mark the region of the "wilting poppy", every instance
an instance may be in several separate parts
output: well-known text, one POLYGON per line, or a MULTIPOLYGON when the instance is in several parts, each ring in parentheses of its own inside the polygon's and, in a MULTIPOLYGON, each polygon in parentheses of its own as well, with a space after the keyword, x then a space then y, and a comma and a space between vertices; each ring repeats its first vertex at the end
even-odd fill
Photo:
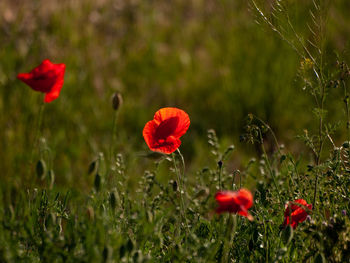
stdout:
POLYGON ((243 216, 247 217, 248 219, 252 221, 254 217, 250 214, 249 214, 248 210, 253 204, 253 196, 251 192, 249 190, 245 189, 239 189, 241 190, 235 192, 231 191, 226 191, 218 192, 215 196, 217 202, 219 206, 216 210, 217 213, 229 212, 230 213, 236 213, 243 216))
POLYGON ((54 64, 47 59, 45 59, 41 64, 32 70, 28 73, 21 73, 17 75, 17 78, 25 83, 33 89, 33 90, 45 93, 44 102, 48 103, 58 98, 64 81, 65 64, 54 64))
POLYGON ((312 204, 308 204, 304 199, 298 199, 293 202, 288 202, 285 207, 285 211, 284 216, 285 217, 284 221, 283 226, 286 226, 290 224, 293 228, 294 229, 296 228, 298 224, 306 220, 308 213, 312 208, 312 204))
POLYGON ((143 136, 148 146, 152 151, 156 151, 164 153, 169 154, 173 152, 180 146, 181 142, 179 138, 185 134, 190 124, 190 120, 188 114, 182 110, 176 108, 168 107, 158 110, 155 114, 153 120, 147 122, 143 130, 143 136))

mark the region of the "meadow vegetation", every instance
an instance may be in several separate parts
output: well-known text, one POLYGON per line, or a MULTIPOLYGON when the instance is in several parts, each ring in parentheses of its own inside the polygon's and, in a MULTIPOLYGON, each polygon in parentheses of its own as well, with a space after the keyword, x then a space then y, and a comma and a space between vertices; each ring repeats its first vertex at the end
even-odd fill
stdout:
POLYGON ((349 46, 350 22, 348 1, 242 0, 141 1, 89 0, 40 1, 2 0, 0 4, 0 158, 0 262, 350 262, 350 149, 349 46), (176 107, 185 111, 192 121, 177 150, 169 155, 151 151, 141 135, 145 124, 152 119, 155 112, 163 107, 176 107), (16 78, 18 73, 29 71, 46 59, 66 65, 64 84, 59 98, 43 105, 43 96, 26 86, 16 78), (216 214, 215 194, 220 190, 238 191, 243 187, 253 192, 252 221, 235 213, 216 214), (311 205, 305 211, 307 218, 294 227, 284 224, 287 203, 301 198, 311 205))

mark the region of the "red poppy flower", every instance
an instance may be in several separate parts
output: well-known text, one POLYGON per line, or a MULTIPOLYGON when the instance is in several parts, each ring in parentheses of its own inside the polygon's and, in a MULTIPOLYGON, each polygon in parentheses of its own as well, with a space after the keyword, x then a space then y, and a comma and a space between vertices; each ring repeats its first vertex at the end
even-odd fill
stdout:
POLYGON ((253 196, 251 192, 249 190, 245 189, 239 189, 241 190, 235 192, 231 191, 227 191, 219 192, 215 195, 216 200, 219 206, 216 210, 216 212, 220 214, 224 212, 235 213, 247 217, 250 221, 254 220, 252 215, 248 213, 248 209, 253 206, 253 196))
POLYGON ((182 110, 175 108, 167 107, 169 108, 163 108, 157 111, 154 116, 154 119, 146 123, 146 124, 143 130, 143 136, 148 146, 152 151, 156 151, 164 153, 169 154, 173 152, 180 146, 181 142, 179 138, 185 134, 190 124, 190 120, 188 114, 182 110))
POLYGON ((48 59, 45 59, 40 65, 32 70, 28 73, 21 73, 17 75, 17 78, 25 83, 33 89, 33 90, 41 92, 46 93, 44 100, 44 102, 48 103, 58 98, 64 81, 65 64, 55 64, 51 63, 48 59))
POLYGON ((297 227, 298 223, 304 222, 309 212, 312 208, 312 204, 308 204, 304 199, 298 199, 293 202, 286 203, 284 217, 285 217, 284 221, 283 226, 286 226, 290 224, 293 228, 294 229, 297 227))

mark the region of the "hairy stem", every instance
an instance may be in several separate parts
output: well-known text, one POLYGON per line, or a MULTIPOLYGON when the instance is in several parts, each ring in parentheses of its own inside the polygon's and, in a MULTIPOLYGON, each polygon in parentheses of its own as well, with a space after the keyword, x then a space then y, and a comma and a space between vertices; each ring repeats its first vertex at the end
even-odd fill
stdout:
MULTIPOLYGON (((186 211, 186 209, 183 194, 184 196, 184 192, 185 193, 183 188, 181 172, 179 170, 176 162, 176 158, 174 153, 172 153, 172 158, 176 175, 177 175, 177 178, 180 195, 180 210, 182 217, 185 222, 186 227, 187 226, 186 211)), ((187 231, 186 232, 187 234, 187 231)))
POLYGON ((283 204, 283 201, 278 189, 278 185, 277 184, 275 175, 273 171, 269 160, 264 146, 263 143, 262 135, 260 129, 259 132, 261 142, 261 146, 263 153, 263 157, 267 165, 268 170, 273 180, 274 185, 279 198, 280 203, 283 204))
POLYGON ((33 162, 34 154, 35 150, 39 143, 38 142, 40 137, 41 131, 42 122, 44 109, 45 104, 41 102, 38 114, 38 116, 35 131, 35 136, 32 145, 32 149, 30 159, 30 164, 34 163, 33 162))

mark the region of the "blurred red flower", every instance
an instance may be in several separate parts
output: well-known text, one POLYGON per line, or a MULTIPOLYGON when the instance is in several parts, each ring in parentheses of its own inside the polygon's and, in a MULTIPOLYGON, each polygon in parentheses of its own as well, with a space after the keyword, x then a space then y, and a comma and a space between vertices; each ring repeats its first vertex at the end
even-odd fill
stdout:
POLYGON ((251 192, 249 190, 245 189, 239 189, 241 190, 235 192, 231 191, 226 191, 218 192, 215 196, 217 202, 219 206, 216 210, 216 212, 220 214, 224 212, 235 213, 247 217, 250 221, 254 220, 252 215, 248 213, 248 209, 253 206, 253 196, 251 192))
POLYGON ((48 103, 58 98, 64 81, 65 64, 54 64, 47 59, 45 59, 41 64, 32 70, 28 73, 21 73, 17 75, 17 78, 25 83, 29 86, 34 90, 46 93, 44 100, 44 102, 48 103))
POLYGON ((155 114, 153 120, 147 122, 143 130, 143 136, 148 146, 152 151, 156 151, 164 153, 169 154, 173 152, 180 146, 181 142, 179 138, 185 134, 190 124, 190 120, 188 114, 182 110, 175 108, 168 107, 158 110, 155 114))
POLYGON ((304 199, 298 199, 293 202, 288 202, 285 207, 285 211, 284 216, 285 217, 284 221, 283 226, 286 226, 290 224, 293 228, 294 229, 296 228, 298 224, 306 220, 308 214, 312 208, 312 204, 308 204, 304 199))

